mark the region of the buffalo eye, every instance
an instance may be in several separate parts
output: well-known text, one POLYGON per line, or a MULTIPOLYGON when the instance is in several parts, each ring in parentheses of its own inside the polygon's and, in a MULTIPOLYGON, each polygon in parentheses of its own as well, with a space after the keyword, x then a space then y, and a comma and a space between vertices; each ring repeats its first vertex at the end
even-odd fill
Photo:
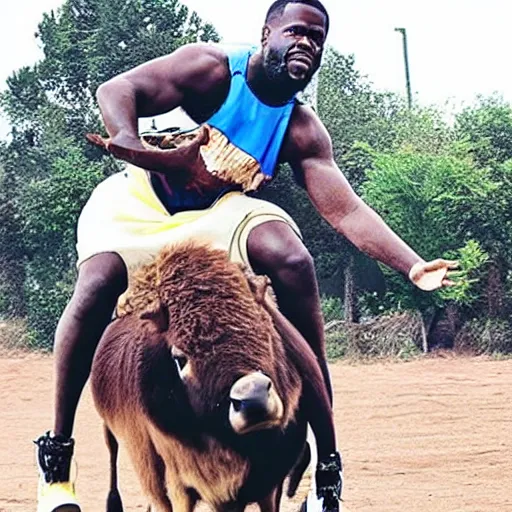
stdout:
POLYGON ((187 364, 188 360, 187 356, 180 350, 175 347, 172 347, 171 354, 177 366, 179 372, 182 372, 184 368, 187 364))
POLYGON ((173 358, 177 366, 179 371, 182 371, 186 365, 187 363, 187 359, 185 356, 179 355, 181 356, 173 356, 173 358))

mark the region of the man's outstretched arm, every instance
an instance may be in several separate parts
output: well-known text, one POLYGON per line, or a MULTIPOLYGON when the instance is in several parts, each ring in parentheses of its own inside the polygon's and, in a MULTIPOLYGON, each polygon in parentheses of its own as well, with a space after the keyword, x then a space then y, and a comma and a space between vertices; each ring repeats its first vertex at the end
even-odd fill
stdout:
POLYGON ((447 270, 456 267, 456 263, 440 259, 427 263, 393 231, 376 212, 363 201, 354 191, 334 161, 331 140, 326 129, 313 111, 305 107, 297 107, 290 132, 288 150, 292 156, 289 161, 295 171, 301 175, 310 199, 322 217, 339 233, 344 236, 358 248, 373 258, 406 275, 421 289, 430 290, 453 284, 447 277, 447 270))

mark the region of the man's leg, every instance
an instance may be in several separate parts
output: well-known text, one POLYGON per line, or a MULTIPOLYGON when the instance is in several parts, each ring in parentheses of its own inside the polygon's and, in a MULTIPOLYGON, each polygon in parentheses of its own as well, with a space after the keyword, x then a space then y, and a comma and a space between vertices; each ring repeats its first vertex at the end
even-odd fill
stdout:
MULTIPOLYGON (((253 229, 249 236, 247 245, 250 262, 255 272, 268 275, 272 282, 280 310, 303 336, 313 349, 324 377, 325 384, 332 404, 332 390, 326 357, 323 319, 314 265, 312 258, 300 239, 289 225, 279 220, 265 223, 253 229)), ((334 425, 332 413, 321 419, 315 417, 315 435, 317 439, 318 459, 316 478, 318 496, 322 501, 322 511, 337 511, 339 497, 341 492, 341 461, 336 449, 334 425)), ((310 395, 308 407, 311 411, 315 407, 314 398, 310 395)))
POLYGON ((323 316, 321 311, 320 300, 313 259, 304 245, 297 235, 289 225, 280 221, 274 221, 265 223, 253 229, 248 237, 248 251, 250 262, 256 273, 268 275, 272 281, 273 288, 276 294, 280 310, 298 330, 309 344, 317 357, 331 401, 332 403, 332 387, 326 359, 323 316))
POLYGON ((38 512, 52 512, 62 510, 80 510, 76 507, 59 508, 59 501, 73 500, 73 490, 69 480, 69 474, 74 442, 71 438, 76 411, 79 399, 89 375, 95 350, 103 332, 110 321, 119 295, 127 288, 127 274, 125 265, 120 256, 114 253, 104 253, 95 256, 84 262, 80 267, 75 291, 60 320, 55 334, 54 352, 56 377, 55 396, 55 413, 53 434, 48 433, 37 440, 38 452, 38 461, 42 475, 38 507, 38 512))

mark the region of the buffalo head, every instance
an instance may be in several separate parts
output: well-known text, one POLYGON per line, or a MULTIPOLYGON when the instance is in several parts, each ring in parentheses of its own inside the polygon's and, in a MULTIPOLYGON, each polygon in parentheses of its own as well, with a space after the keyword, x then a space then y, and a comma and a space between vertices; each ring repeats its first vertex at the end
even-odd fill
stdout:
POLYGON ((153 265, 132 282, 128 295, 124 297, 123 308, 137 318, 140 325, 135 329, 144 333, 145 359, 139 366, 143 383, 142 400, 149 404, 150 414, 168 429, 174 430, 175 420, 183 427, 202 429, 205 425, 229 426, 234 433, 240 435, 264 429, 286 428, 298 408, 301 386, 298 369, 288 359, 283 341, 265 305, 270 299, 267 291, 268 279, 249 276, 240 266, 228 261, 225 252, 190 244, 178 246, 161 254, 153 265), (161 420, 168 410, 169 422, 161 420))

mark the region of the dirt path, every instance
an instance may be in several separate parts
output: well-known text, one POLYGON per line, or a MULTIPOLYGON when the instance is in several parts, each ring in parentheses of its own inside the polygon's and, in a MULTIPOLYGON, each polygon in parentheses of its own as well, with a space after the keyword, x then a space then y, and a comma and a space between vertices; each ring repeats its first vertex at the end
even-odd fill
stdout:
MULTIPOLYGON (((344 457, 346 472, 345 503, 350 512, 512 512, 512 361, 493 361, 459 358, 437 358, 402 364, 381 364, 354 366, 339 364, 332 366, 338 434, 344 457)), ((0 512, 27 512, 35 510, 36 472, 30 441, 50 426, 51 408, 52 362, 46 358, 13 359, 0 359, 0 428, 0 512)), ((85 512, 103 512, 108 478, 108 463, 99 420, 87 391, 79 411, 76 430, 78 470, 78 490, 85 512)), ((127 512, 144 511, 144 501, 140 496, 138 484, 124 456, 122 457, 121 485, 127 512)), ((285 510, 290 512, 296 507, 286 504, 285 510)))

